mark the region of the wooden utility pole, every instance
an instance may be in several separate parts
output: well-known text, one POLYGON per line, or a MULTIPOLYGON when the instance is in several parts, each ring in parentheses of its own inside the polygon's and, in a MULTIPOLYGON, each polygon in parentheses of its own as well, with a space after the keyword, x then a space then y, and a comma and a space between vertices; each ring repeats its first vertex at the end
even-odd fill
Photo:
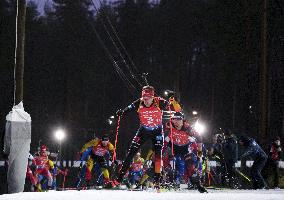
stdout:
POLYGON ((211 88, 211 113, 210 111, 211 118, 210 116, 211 124, 214 120, 215 112, 215 88, 214 83, 212 83, 211 88))
POLYGON ((180 78, 181 74, 180 73, 181 69, 180 69, 182 66, 182 62, 178 62, 180 63, 178 67, 176 69, 176 77, 174 85, 175 84, 174 88, 175 86, 174 90, 176 94, 175 97, 178 102, 180 102, 180 92, 181 94, 180 85, 180 78))
POLYGON ((28 162, 27 160, 29 153, 30 149, 31 137, 31 118, 29 114, 24 111, 23 100, 23 88, 24 66, 24 54, 25 32, 26 3, 26 0, 17 0, 16 30, 15 56, 14 79, 14 105, 12 110, 6 117, 5 135, 4 144, 4 151, 8 156, 8 161, 9 163, 7 173, 8 193, 16 193, 23 192, 25 183, 26 174, 26 170, 28 162))
POLYGON ((16 105, 23 101, 23 88, 24 68, 24 55, 25 35, 25 30, 26 10, 26 0, 18 0, 17 2, 17 6, 16 27, 16 34, 15 55, 15 63, 14 74, 15 78, 14 93, 14 105, 16 105))
POLYGON ((233 92, 234 90, 233 96, 233 100, 232 105, 233 103, 232 107, 233 107, 232 111, 233 109, 232 114, 232 129, 235 130, 236 114, 236 110, 237 94, 237 88, 236 81, 234 81, 234 85, 233 88, 234 86, 233 92))
POLYGON ((259 88, 260 94, 259 92, 260 100, 260 107, 259 126, 259 139, 261 143, 264 143, 268 135, 268 83, 268 76, 269 70, 268 72, 267 55, 267 14, 268 0, 263 0, 262 15, 262 20, 261 41, 261 56, 260 73, 259 88))

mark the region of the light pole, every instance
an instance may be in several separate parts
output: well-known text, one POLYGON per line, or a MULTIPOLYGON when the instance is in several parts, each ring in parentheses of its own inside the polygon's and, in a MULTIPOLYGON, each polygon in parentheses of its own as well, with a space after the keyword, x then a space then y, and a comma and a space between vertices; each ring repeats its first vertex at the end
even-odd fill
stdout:
POLYGON ((63 129, 59 129, 55 131, 55 137, 59 142, 59 160, 61 163, 61 155, 62 155, 61 151, 61 147, 62 141, 65 137, 66 135, 64 130, 63 129))

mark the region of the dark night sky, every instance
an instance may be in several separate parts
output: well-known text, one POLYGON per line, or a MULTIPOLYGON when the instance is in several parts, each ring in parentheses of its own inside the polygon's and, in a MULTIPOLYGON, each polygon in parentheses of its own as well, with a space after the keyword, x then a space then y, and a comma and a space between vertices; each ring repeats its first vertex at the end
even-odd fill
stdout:
MULTIPOLYGON (((238 133, 247 133, 254 137, 258 137, 259 97, 259 73, 261 46, 260 38, 261 28, 260 4, 242 4, 246 2, 225 4, 217 0, 210 1, 164 1, 160 7, 134 4, 119 7, 115 12, 109 14, 119 36, 138 68, 139 73, 148 71, 150 84, 160 93, 165 89, 177 90, 186 113, 196 110, 200 112, 202 120, 209 124, 208 138, 218 127, 233 128, 238 133)), ((65 151, 75 151, 96 132, 100 135, 105 132, 113 132, 114 128, 106 125, 107 118, 118 109, 128 105, 140 95, 131 94, 117 73, 92 28, 96 28, 105 44, 127 76, 131 79, 129 71, 118 55, 102 23, 103 15, 90 21, 77 7, 70 4, 67 10, 62 6, 51 15, 38 18, 29 16, 26 27, 25 94, 25 108, 33 116, 33 148, 40 138, 49 144, 55 146, 52 130, 60 124, 69 128, 72 135, 66 140, 70 148, 65 151)), ((269 40, 270 94, 270 130, 271 136, 284 131, 284 102, 283 41, 279 40, 284 37, 283 16, 272 0, 269 8, 273 9, 269 16, 269 40)), ((6 96, 0 100, 1 123, 4 128, 5 116, 11 108, 12 89, 14 42, 14 19, 12 16, 0 41, 4 44, 0 56, 0 83, 1 95, 6 96)), ((136 112, 122 119, 120 145, 126 146, 138 127, 136 112)), ((36 0, 39 6, 38 10, 43 10, 44 3, 51 0, 36 0)), ((93 0, 98 4, 98 0, 93 0)))

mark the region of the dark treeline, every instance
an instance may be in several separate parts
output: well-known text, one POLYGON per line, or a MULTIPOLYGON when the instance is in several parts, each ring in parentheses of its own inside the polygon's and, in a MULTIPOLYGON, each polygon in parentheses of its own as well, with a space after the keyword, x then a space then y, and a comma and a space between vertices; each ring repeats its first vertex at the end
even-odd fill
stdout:
MULTIPOLYGON (((46 4, 43 14, 38 12, 36 4, 29 0, 27 11, 26 31, 24 101, 25 110, 32 115, 32 150, 40 138, 51 147, 54 142, 52 131, 58 126, 65 126, 68 131, 65 154, 71 156, 84 142, 92 137, 94 132, 100 135, 106 132, 115 132, 115 127, 107 126, 107 120, 119 108, 127 105, 139 96, 141 86, 136 82, 143 82, 140 74, 147 71, 149 83, 155 87, 160 94, 166 89, 175 90, 187 114, 196 109, 209 127, 208 135, 224 127, 233 129, 237 133, 245 133, 258 138, 259 100, 259 73, 261 46, 262 0, 240 0, 236 1, 218 0, 163 0, 159 1, 137 0, 114 1, 110 3, 92 0, 53 0, 51 4, 46 4), (123 51, 123 47, 119 46, 125 61, 120 56, 111 39, 119 43, 109 23, 110 21, 128 52, 123 51), (117 72, 110 55, 132 83, 124 82, 117 72), (129 59, 128 55, 133 59, 135 66, 129 59), (102 41, 110 54, 103 47, 102 41), (132 72, 136 80, 132 78, 132 72)), ((283 134, 284 120, 284 3, 278 0, 270 0, 268 9, 268 47, 269 85, 269 132, 270 136, 283 134)), ((0 49, 0 115, 1 127, 5 126, 5 117, 13 106, 13 78, 15 35, 15 0, 1 0, 0 5, 1 28, 0 49)), ((137 122, 133 114, 122 120, 118 149, 121 155, 129 142, 127 138, 134 133, 137 122)))

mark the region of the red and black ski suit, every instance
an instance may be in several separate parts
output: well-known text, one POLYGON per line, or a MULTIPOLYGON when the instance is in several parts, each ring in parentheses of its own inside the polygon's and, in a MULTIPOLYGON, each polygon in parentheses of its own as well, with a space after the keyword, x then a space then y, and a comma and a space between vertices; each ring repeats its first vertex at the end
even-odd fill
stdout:
POLYGON ((162 122, 162 110, 166 110, 168 105, 166 101, 159 97, 155 97, 151 106, 150 107, 146 107, 141 99, 136 100, 130 105, 123 110, 123 113, 128 112, 132 110, 137 110, 139 116, 140 122, 140 126, 135 136, 132 140, 132 142, 127 155, 123 163, 122 168, 119 175, 118 180, 120 182, 122 181, 125 174, 128 169, 135 154, 137 153, 143 143, 144 144, 147 140, 151 140, 152 142, 155 155, 155 178, 158 180, 160 176, 162 165, 162 149, 164 141, 164 136, 162 122))

